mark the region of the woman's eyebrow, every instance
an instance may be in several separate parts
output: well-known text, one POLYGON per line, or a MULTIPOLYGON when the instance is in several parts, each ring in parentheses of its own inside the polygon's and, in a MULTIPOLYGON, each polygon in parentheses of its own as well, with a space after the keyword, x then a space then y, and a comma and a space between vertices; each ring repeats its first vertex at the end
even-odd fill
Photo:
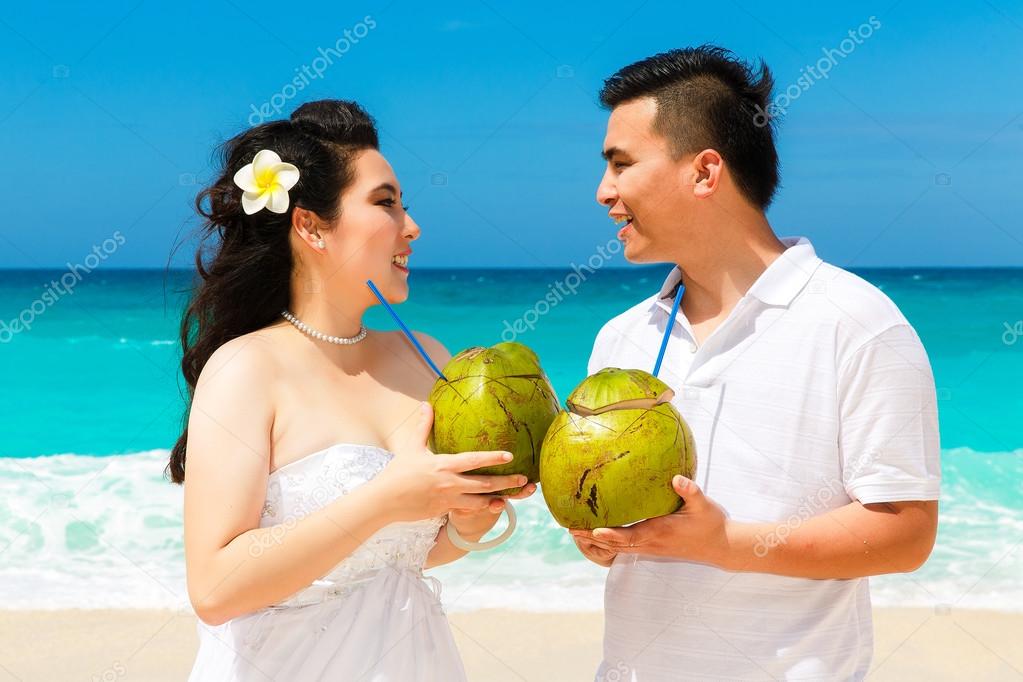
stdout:
POLYGON ((386 190, 392 192, 393 194, 400 195, 396 187, 392 184, 388 182, 384 182, 377 186, 372 189, 371 192, 379 190, 386 190))

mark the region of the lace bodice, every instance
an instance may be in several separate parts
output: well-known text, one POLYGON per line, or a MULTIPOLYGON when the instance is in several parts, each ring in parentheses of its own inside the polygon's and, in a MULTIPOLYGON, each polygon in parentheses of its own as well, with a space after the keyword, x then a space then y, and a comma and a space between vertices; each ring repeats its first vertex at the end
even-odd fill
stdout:
MULTIPOLYGON (((395 455, 382 448, 368 445, 340 443, 279 468, 270 474, 260 527, 279 526, 277 534, 272 534, 268 542, 281 542, 300 519, 368 481, 380 472, 395 455)), ((321 579, 277 605, 281 607, 310 604, 345 595, 377 575, 380 570, 388 568, 421 570, 445 517, 441 516, 414 522, 393 523, 378 531, 321 579)), ((262 551, 258 545, 252 551, 262 551)))

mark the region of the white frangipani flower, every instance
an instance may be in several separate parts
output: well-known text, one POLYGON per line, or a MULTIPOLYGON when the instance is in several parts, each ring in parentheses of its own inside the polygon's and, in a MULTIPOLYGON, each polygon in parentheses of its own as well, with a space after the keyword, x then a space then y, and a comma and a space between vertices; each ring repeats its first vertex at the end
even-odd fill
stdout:
POLYGON ((300 175, 297 166, 282 161, 278 154, 271 150, 263 149, 256 154, 252 162, 238 170, 234 177, 235 184, 243 190, 242 205, 244 212, 250 215, 266 207, 273 213, 285 213, 289 206, 289 190, 298 182, 300 175))

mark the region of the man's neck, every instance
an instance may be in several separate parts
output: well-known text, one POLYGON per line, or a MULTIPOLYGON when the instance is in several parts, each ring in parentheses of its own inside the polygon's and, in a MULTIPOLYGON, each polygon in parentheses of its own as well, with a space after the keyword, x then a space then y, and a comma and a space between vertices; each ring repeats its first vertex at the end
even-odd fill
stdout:
POLYGON ((725 225, 711 232, 716 235, 713 242, 705 243, 701 249, 686 248, 677 262, 682 270, 686 291, 683 301, 683 309, 688 319, 695 324, 716 318, 719 323, 746 293, 757 279, 777 257, 787 248, 775 235, 763 214, 757 214, 759 219, 754 222, 744 221, 743 226, 725 225))

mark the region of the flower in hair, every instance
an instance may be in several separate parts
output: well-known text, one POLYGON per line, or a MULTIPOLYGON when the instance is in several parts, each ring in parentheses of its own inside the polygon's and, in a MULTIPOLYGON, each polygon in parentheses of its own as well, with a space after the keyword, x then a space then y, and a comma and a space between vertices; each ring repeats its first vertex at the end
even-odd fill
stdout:
POLYGON ((275 213, 285 213, 289 206, 289 190, 298 182, 300 175, 297 166, 282 161, 278 154, 271 150, 263 149, 256 154, 252 162, 238 170, 234 176, 234 182, 243 192, 241 203, 245 213, 251 215, 265 208, 275 213))

